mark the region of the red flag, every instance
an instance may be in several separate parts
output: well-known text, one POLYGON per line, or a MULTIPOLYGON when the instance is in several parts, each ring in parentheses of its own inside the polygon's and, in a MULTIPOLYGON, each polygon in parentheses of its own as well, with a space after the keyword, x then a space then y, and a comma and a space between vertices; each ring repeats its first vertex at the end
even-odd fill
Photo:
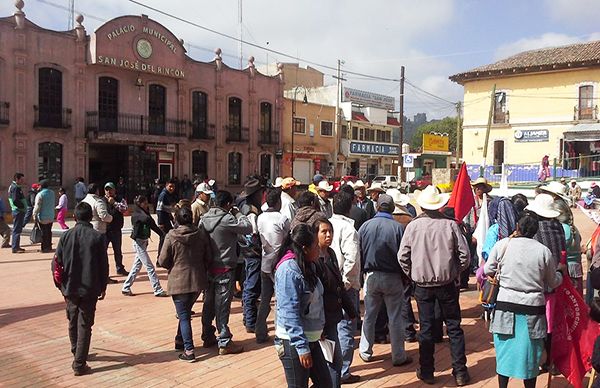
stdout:
POLYGON ((591 358, 595 340, 600 334, 600 325, 589 318, 589 308, 571 282, 569 277, 565 276, 563 282, 555 291, 555 301, 551 315, 552 319, 552 335, 551 360, 558 369, 575 388, 581 388, 584 376, 591 368, 591 358))
POLYGON ((470 178, 467 172, 466 163, 463 163, 460 169, 447 206, 454 209, 455 218, 460 221, 475 207, 475 202, 471 184, 470 178))

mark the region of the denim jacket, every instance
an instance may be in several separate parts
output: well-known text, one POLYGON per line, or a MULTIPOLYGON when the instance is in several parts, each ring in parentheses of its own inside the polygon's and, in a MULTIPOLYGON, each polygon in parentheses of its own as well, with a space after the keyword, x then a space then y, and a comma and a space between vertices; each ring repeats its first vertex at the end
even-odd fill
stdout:
POLYGON ((317 341, 310 334, 318 334, 318 338, 324 327, 325 319, 323 300, 323 286, 319 279, 315 288, 311 290, 294 258, 293 253, 289 252, 282 259, 275 273, 276 315, 276 333, 277 337, 290 340, 290 344, 295 347, 298 354, 305 354, 310 353, 309 342, 317 341))

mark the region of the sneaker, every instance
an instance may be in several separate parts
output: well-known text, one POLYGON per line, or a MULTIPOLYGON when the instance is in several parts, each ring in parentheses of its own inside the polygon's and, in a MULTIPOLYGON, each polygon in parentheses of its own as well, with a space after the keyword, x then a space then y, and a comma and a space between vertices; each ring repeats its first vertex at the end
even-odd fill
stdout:
POLYGON ((110 284, 116 284, 120 283, 117 281, 119 280, 113 279, 109 277, 107 283, 110 284))
POLYGON ((122 290, 122 295, 127 296, 134 296, 133 292, 130 290, 122 290))
POLYGON ((161 291, 160 293, 153 295, 156 297, 166 297, 170 296, 164 291, 161 291))
POLYGON ((233 341, 230 341, 228 345, 225 347, 220 347, 219 350, 219 355, 238 354, 243 352, 244 350, 243 346, 233 343, 233 341))
POLYGON ((342 383, 340 384, 353 384, 359 382, 361 378, 359 375, 348 374, 346 377, 341 378, 340 382, 342 383))
POLYGON ((435 384, 435 380, 433 374, 431 375, 426 375, 422 374, 420 368, 417 368, 416 373, 417 378, 425 383, 429 385, 431 385, 435 384))
POLYGON ((123 276, 128 276, 129 274, 130 273, 123 268, 121 268, 117 270, 117 274, 123 276))
POLYGON ((92 370, 90 366, 86 364, 82 367, 77 369, 74 369, 74 376, 80 376, 88 374, 90 374, 92 370))
POLYGON ((203 347, 206 348, 210 348, 216 346, 218 342, 216 338, 210 338, 212 339, 204 340, 203 343, 203 347))
POLYGON ((469 374, 467 373, 469 372, 465 372, 465 373, 458 375, 455 376, 455 381, 457 386, 464 386, 468 385, 471 379, 469 374))
POLYGON ((413 359, 411 358, 413 357, 407 356, 406 357, 402 362, 393 362, 393 366, 399 367, 402 366, 412 363, 413 359))
POLYGON ((192 363, 196 361, 196 358, 194 353, 188 354, 184 352, 185 353, 182 353, 178 356, 179 360, 187 362, 192 363))
POLYGON ((366 363, 368 363, 374 360, 373 358, 362 354, 362 353, 359 352, 359 357, 366 363))

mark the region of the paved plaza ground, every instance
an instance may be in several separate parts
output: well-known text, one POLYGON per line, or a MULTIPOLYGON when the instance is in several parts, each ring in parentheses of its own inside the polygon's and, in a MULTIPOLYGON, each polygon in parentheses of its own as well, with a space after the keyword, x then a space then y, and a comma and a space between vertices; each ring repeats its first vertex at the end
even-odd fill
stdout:
MULTIPOLYGON (((191 364, 179 361, 173 345, 177 322, 171 298, 155 298, 144 271, 132 287, 135 297, 121 296, 121 284, 109 284, 106 299, 98 303, 89 362, 94 371, 90 376, 74 377, 70 366, 72 359, 68 337, 63 298, 52 283, 50 269, 51 255, 36 252, 39 246, 25 246, 27 253, 15 255, 7 249, 0 251, 0 272, 4 280, 0 284, 0 387, 85 386, 103 387, 116 386, 164 387, 173 386, 232 387, 285 387, 283 369, 271 344, 258 345, 251 334, 246 333, 242 324, 242 308, 239 299, 232 304, 231 328, 235 341, 244 345, 246 350, 243 354, 219 356, 216 349, 202 349, 200 315, 192 320, 198 362, 191 364)), ((490 335, 479 317, 481 312, 475 290, 461 293, 462 322, 466 337, 468 363, 473 387, 496 387, 495 356, 490 335)), ((361 381, 353 387, 425 387, 415 376, 418 354, 418 344, 406 344, 407 352, 415 360, 410 366, 392 367, 389 345, 375 345, 375 361, 367 364, 360 359, 356 350, 352 372, 361 376, 361 381)), ((436 387, 455 386, 451 373, 451 363, 448 343, 447 339, 436 347, 436 387)), ((577 210, 575 219, 586 241, 596 225, 577 210)), ((125 264, 130 267, 133 259, 133 250, 129 238, 124 235, 125 264)), ((568 387, 564 378, 557 377, 552 379, 552 387, 568 387)), ((538 387, 546 387, 548 375, 544 374, 538 380, 538 387)), ((158 238, 150 243, 151 256, 155 258, 158 238)), ((166 270, 159 271, 162 284, 166 290, 167 277, 166 270)), ((521 381, 511 381, 511 387, 522 387, 521 381)), ((194 310, 199 313, 202 309, 201 303, 196 303, 194 310)), ((124 277, 115 277, 122 283, 124 277)), ((270 315, 270 328, 274 324, 270 315)), ((473 277, 470 288, 474 290, 473 277)))

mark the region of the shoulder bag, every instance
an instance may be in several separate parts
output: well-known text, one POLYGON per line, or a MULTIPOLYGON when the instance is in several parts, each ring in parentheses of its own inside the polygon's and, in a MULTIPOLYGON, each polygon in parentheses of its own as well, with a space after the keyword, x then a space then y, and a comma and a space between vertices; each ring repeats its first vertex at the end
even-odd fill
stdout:
POLYGON ((500 275, 501 267, 502 260, 506 252, 508 246, 512 237, 510 237, 502 253, 498 259, 498 267, 496 272, 493 277, 487 277, 480 291, 479 298, 479 302, 483 304, 491 305, 495 305, 497 301, 497 298, 500 286, 499 275, 500 275))

